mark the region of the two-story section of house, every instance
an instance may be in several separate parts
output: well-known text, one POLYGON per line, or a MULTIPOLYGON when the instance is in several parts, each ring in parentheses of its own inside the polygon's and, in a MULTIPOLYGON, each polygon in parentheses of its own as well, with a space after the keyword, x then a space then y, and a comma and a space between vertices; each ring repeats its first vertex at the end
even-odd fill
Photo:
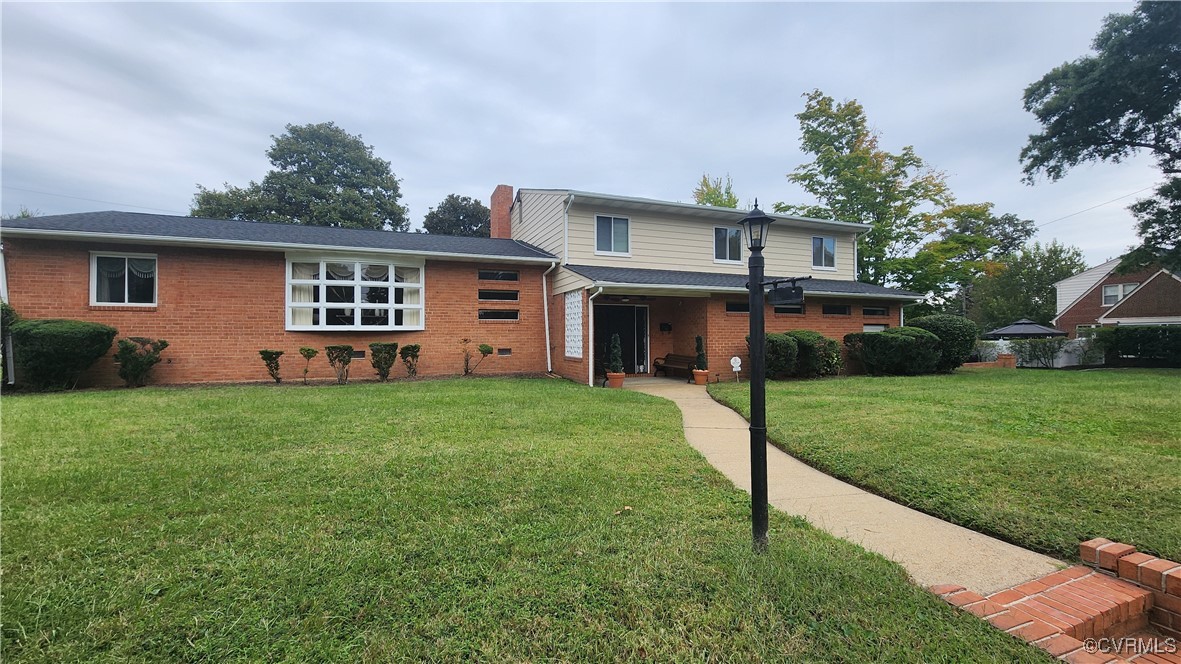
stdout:
MULTIPOLYGON (((730 358, 737 356, 749 370, 746 338, 749 328, 746 253, 739 221, 747 214, 741 210, 569 190, 523 189, 514 194, 512 188, 502 184, 492 195, 492 238, 515 238, 559 258, 548 295, 549 347, 554 371, 570 379, 593 383, 602 372, 609 338, 620 334, 626 373, 651 373, 654 359, 670 354, 693 355, 697 336, 704 337, 711 374, 732 380, 730 358)), ((915 293, 856 281, 856 238, 870 227, 865 225, 776 214, 764 252, 767 278, 812 277, 803 282, 804 304, 786 306, 766 305, 767 332, 807 329, 838 339, 851 332, 877 331, 904 323, 903 307, 921 298, 915 293)))

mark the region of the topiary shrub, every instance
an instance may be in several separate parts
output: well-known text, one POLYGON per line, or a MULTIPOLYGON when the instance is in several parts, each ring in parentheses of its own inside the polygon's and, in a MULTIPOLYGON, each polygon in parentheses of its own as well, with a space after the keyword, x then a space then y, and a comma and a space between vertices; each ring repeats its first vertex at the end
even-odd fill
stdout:
POLYGON ((481 357, 476 361, 474 365, 470 362, 474 356, 470 348, 471 340, 468 338, 464 338, 459 341, 463 352, 463 368, 465 376, 473 374, 476 369, 483 360, 495 351, 489 344, 478 344, 477 349, 481 357))
POLYGON ((796 367, 797 358, 799 353, 797 341, 789 335, 777 333, 766 334, 766 377, 770 379, 780 379, 790 376, 796 367))
POLYGON ((310 368, 310 361, 320 353, 316 348, 308 347, 301 347, 299 350, 300 355, 305 359, 305 367, 303 370, 303 379, 304 385, 308 384, 307 376, 310 368))
POLYGON ((621 344, 620 338, 618 334, 612 334, 609 345, 608 360, 608 371, 612 373, 623 373, 623 368, 621 344))
POLYGON ((967 361, 973 352, 980 333, 978 326, 972 321, 962 316, 946 314, 937 314, 910 320, 909 326, 920 328, 931 332, 937 336, 941 343, 941 356, 936 371, 943 373, 950 373, 967 361))
POLYGON ((158 340, 142 337, 131 337, 118 340, 118 348, 113 359, 119 364, 118 375, 124 380, 127 387, 141 387, 145 385, 152 368, 161 361, 160 353, 169 346, 168 342, 162 339, 158 340))
POLYGON ((842 369, 843 363, 838 342, 813 331, 807 330, 794 330, 783 333, 796 341, 798 349, 796 365, 791 375, 801 378, 812 378, 835 375, 842 369))
POLYGON ((417 366, 419 359, 421 347, 419 344, 406 344, 399 350, 399 355, 406 368, 408 376, 412 378, 417 377, 417 366))
POLYGON ((397 358, 398 343, 389 342, 375 342, 369 344, 370 354, 370 362, 377 374, 380 382, 384 382, 388 381, 390 371, 397 358))
POLYGON ((351 345, 331 345, 326 347, 325 351, 329 362, 336 374, 338 384, 346 384, 348 379, 349 366, 351 362, 354 350, 351 345))
POLYGON ((878 332, 849 334, 845 336, 844 343, 851 357, 863 366, 865 372, 871 375, 918 375, 936 372, 941 355, 939 338, 934 334, 921 328, 897 327, 878 332))
POLYGON ((693 369, 700 370, 708 370, 708 365, 707 356, 705 351, 703 337, 699 335, 695 337, 695 348, 696 356, 693 369))
POLYGON ((117 333, 115 328, 97 323, 59 319, 25 320, 13 323, 11 329, 14 351, 14 361, 22 382, 35 389, 73 389, 81 374, 109 350, 117 333))
POLYGON ((281 383, 280 366, 279 358, 284 354, 284 351, 272 350, 265 350, 259 350, 259 353, 266 367, 269 374, 276 383, 281 383))

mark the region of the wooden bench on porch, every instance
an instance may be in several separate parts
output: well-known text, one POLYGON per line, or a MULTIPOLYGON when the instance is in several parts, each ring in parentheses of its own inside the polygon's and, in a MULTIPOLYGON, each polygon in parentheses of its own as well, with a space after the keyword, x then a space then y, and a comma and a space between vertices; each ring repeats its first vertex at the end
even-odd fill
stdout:
POLYGON ((672 354, 668 354, 662 358, 655 359, 653 363, 653 376, 663 371, 666 376, 670 376, 669 371, 683 372, 692 380, 691 370, 695 364, 696 360, 694 356, 672 354))

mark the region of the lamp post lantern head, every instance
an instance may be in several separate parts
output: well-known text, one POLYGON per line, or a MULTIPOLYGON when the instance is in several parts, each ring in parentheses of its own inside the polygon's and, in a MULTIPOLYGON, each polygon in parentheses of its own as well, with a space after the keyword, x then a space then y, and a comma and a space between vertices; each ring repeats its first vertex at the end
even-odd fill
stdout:
POLYGON ((747 245, 750 251, 755 252, 760 251, 765 247, 770 224, 775 220, 759 209, 757 199, 754 207, 739 223, 743 228, 747 245))

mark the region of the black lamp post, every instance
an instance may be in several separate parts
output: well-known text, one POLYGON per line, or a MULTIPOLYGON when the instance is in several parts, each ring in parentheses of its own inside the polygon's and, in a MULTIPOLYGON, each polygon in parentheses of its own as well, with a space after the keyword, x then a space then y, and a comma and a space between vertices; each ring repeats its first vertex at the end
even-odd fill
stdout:
POLYGON ((768 545, 768 493, 766 439, 765 393, 765 343, 763 282, 765 261, 762 252, 773 219, 759 209, 756 198, 755 206, 741 221, 750 255, 748 261, 749 324, 751 372, 750 387, 750 433, 752 489, 751 493, 753 546, 756 552, 765 551, 768 545))

